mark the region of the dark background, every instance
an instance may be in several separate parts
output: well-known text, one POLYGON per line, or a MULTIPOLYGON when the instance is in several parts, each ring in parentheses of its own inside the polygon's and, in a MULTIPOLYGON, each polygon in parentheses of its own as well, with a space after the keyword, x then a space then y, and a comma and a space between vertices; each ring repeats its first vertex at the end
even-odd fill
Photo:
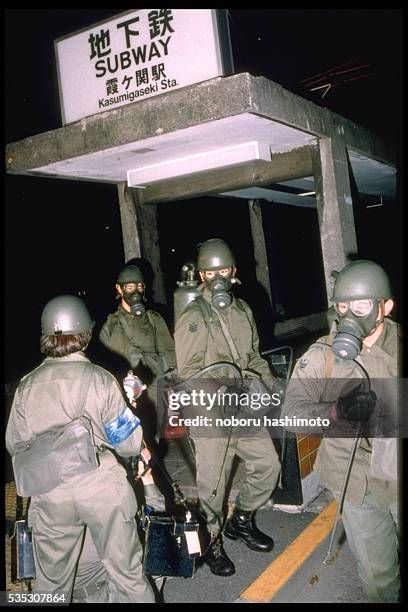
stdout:
MULTIPOLYGON (((107 314, 116 308, 114 285, 118 272, 124 264, 119 209, 115 185, 8 175, 6 179, 5 208, 5 275, 6 381, 14 381, 39 362, 39 323, 42 308, 49 298, 62 293, 80 295, 87 303, 99 329, 107 314)), ((359 123, 392 142, 399 154, 401 146, 402 118, 402 9, 254 9, 229 9, 235 71, 265 76, 293 92, 359 123), (367 77, 339 83, 322 98, 322 92, 311 92, 300 81, 354 60, 368 65, 367 77)), ((275 307, 275 312, 264 318, 265 298, 255 280, 253 252, 247 204, 244 200, 197 198, 159 206, 160 246, 169 302, 182 264, 195 256, 197 243, 213 236, 224 238, 235 252, 239 276, 243 283, 238 294, 254 305, 264 349, 269 347, 274 321, 321 311, 326 307, 317 215, 315 210, 278 204, 263 203, 263 213, 275 307)), ((128 9, 6 9, 5 14, 5 142, 11 142, 61 126, 53 40, 128 9)), ((396 318, 401 315, 402 271, 402 216, 401 197, 380 207, 367 209, 364 202, 356 198, 354 204, 359 256, 373 259, 388 269, 400 303, 396 318)), ((98 342, 93 342, 91 352, 103 362, 98 342)), ((167 315, 171 326, 171 308, 167 315)))

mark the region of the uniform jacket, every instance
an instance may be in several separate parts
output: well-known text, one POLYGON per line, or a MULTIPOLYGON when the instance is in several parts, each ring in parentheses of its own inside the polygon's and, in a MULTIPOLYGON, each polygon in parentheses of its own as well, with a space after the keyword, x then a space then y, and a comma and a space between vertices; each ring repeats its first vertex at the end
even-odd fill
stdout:
MULTIPOLYGON (((175 337, 178 371, 181 378, 188 378, 206 366, 220 361, 235 362, 228 344, 221 327, 217 314, 212 307, 209 319, 209 328, 205 323, 202 312, 197 302, 193 301, 187 307, 180 316, 176 326, 175 337)), ((259 340, 255 322, 251 309, 243 300, 234 297, 230 307, 218 313, 225 321, 241 359, 236 363, 242 370, 250 369, 265 377, 272 377, 267 363, 259 354, 259 340)), ((210 293, 204 288, 203 297, 207 302, 211 303, 210 293)))
MULTIPOLYGON (((187 379, 197 373, 204 367, 222 361, 236 364, 241 370, 248 369, 265 378, 272 378, 267 362, 261 358, 259 351, 259 339, 253 315, 249 306, 241 299, 233 298, 231 306, 219 313, 226 325, 236 347, 239 357, 238 363, 234 358, 227 340, 222 329, 217 313, 211 306, 206 323, 202 310, 197 301, 192 301, 181 314, 176 325, 175 338, 178 371, 180 378, 187 379)), ((196 383, 194 388, 214 393, 226 382, 226 378, 235 377, 230 369, 220 369, 208 373, 202 380, 206 383, 196 383)), ((185 410, 185 415, 189 417, 198 415, 215 417, 226 416, 221 405, 214 404, 210 413, 204 408, 194 406, 194 410, 185 410)), ((203 296, 207 303, 211 302, 210 292, 204 289, 203 296)), ((228 389, 228 392, 234 392, 234 384, 228 389)), ((196 431, 192 426, 190 430, 193 436, 196 431)), ((237 392, 239 381, 237 377, 237 392)))
MULTIPOLYGON (((354 381, 365 377, 360 368, 353 362, 330 356, 332 335, 321 338, 309 348, 296 365, 289 383, 281 416, 304 418, 317 416, 328 417, 338 397, 346 392, 344 387, 352 378, 354 381), (335 380, 326 385, 327 359, 332 359, 330 378, 335 380)), ((356 360, 365 368, 372 382, 372 389, 375 390, 375 379, 394 378, 398 376, 398 357, 401 346, 399 338, 398 325, 390 319, 385 319, 383 332, 372 347, 368 348, 363 344, 362 350, 356 360)), ((347 499, 356 505, 362 504, 368 485, 378 501, 388 504, 396 497, 396 483, 372 477, 372 448, 373 440, 362 439, 356 453, 347 490, 347 499)), ((314 468, 318 473, 322 483, 331 490, 339 492, 342 487, 351 451, 354 441, 352 437, 344 438, 324 437, 320 446, 314 468)), ((295 427, 289 427, 293 431, 300 431, 295 427)))
POLYGON ((83 352, 77 352, 61 358, 46 357, 39 366, 21 380, 15 395, 6 432, 6 446, 10 454, 14 455, 16 445, 50 429, 66 425, 73 418, 82 414, 91 421, 95 443, 99 447, 114 448, 119 455, 126 457, 137 455, 140 451, 142 429, 140 425, 129 436, 118 444, 112 444, 109 440, 105 428, 115 423, 120 415, 128 408, 116 379, 108 371, 90 362, 83 352), (88 364, 92 371, 84 407, 76 406, 84 363, 88 364))
POLYGON ((100 332, 99 338, 106 347, 124 357, 134 369, 140 361, 151 369, 154 374, 161 375, 170 367, 175 367, 176 363, 174 343, 166 324, 160 314, 150 309, 140 316, 133 316, 120 306, 116 312, 109 315, 100 332))

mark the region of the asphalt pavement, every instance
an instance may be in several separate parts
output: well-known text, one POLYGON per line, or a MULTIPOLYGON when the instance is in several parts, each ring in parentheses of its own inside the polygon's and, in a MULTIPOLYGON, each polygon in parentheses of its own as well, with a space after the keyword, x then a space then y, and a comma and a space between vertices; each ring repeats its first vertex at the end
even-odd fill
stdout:
MULTIPOLYGON (((255 553, 241 543, 224 538, 224 549, 236 566, 236 572, 233 576, 226 578, 214 576, 206 565, 199 566, 193 578, 171 578, 166 581, 163 591, 164 603, 260 603, 245 597, 251 586, 264 571, 268 576, 268 567, 273 563, 279 566, 281 557, 285 551, 305 530, 319 516, 321 508, 328 504, 330 497, 324 491, 321 503, 316 499, 309 510, 299 513, 288 513, 268 507, 258 511, 256 515, 257 524, 261 530, 274 538, 275 545, 271 553, 255 553)), ((358 577, 357 566, 346 541, 335 547, 337 553, 333 561, 328 565, 322 563, 327 551, 328 537, 322 542, 306 559, 297 559, 300 563, 300 567, 282 586, 272 598, 263 598, 263 593, 255 588, 256 597, 263 599, 262 603, 368 603, 358 577)), ((269 576, 271 590, 274 590, 274 582, 277 578, 272 570, 269 576)), ((338 525, 338 534, 341 540, 342 528, 338 525)))

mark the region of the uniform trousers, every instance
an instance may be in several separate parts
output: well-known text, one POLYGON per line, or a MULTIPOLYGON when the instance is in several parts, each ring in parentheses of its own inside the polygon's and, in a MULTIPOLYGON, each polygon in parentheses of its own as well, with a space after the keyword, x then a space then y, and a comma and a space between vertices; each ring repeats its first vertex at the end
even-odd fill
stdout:
POLYGON ((245 435, 239 437, 232 434, 228 445, 228 438, 224 436, 211 438, 194 438, 195 452, 196 456, 197 484, 200 504, 207 516, 207 524, 212 540, 217 537, 223 526, 223 506, 234 457, 236 455, 245 462, 246 477, 235 500, 236 507, 244 511, 255 511, 269 499, 276 485, 280 471, 280 463, 274 446, 267 429, 257 429, 250 438, 245 435), (217 486, 216 494, 212 493, 217 486))
MULTIPOLYGON (((398 510, 396 501, 388 506, 379 503, 369 488, 361 505, 355 505, 346 500, 343 507, 342 520, 350 548, 357 561, 360 578, 366 591, 370 603, 393 603, 399 601, 400 581, 399 552, 398 510)), ((336 493, 333 495, 338 499, 340 494, 336 493)))
POLYGON ((100 466, 95 470, 69 478, 46 494, 32 498, 28 518, 29 523, 33 530, 33 544, 37 578, 35 591, 51 593, 66 593, 69 602, 71 595, 75 573, 83 542, 85 524, 87 526, 98 554, 110 577, 112 588, 111 603, 140 602, 153 603, 155 598, 151 587, 142 573, 142 551, 134 518, 137 508, 134 492, 126 478, 126 473, 109 451, 105 451, 100 457, 100 466))

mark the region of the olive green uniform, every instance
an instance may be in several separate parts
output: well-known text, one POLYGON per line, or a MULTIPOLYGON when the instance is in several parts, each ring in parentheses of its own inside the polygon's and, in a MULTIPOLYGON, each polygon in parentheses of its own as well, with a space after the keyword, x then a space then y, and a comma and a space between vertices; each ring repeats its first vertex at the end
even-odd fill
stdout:
MULTIPOLYGON (((399 585, 398 538, 398 502, 396 452, 390 472, 394 474, 393 479, 377 478, 372 474, 381 474, 381 465, 376 465, 376 457, 372 452, 373 444, 398 446, 395 438, 370 440, 362 439, 356 452, 348 486, 342 519, 350 546, 358 562, 360 575, 371 602, 398 602, 399 585)), ((297 363, 287 390, 282 416, 302 418, 321 416, 326 417, 331 413, 336 398, 343 394, 347 380, 365 378, 360 368, 352 361, 346 361, 334 356, 331 349, 332 336, 325 336, 314 343, 297 363), (327 387, 323 382, 324 378, 333 379, 327 387), (333 394, 338 380, 337 392, 333 394)), ((398 377, 398 356, 401 349, 397 323, 385 318, 383 332, 370 349, 364 345, 356 361, 362 365, 372 381, 372 387, 375 391, 375 380, 398 377)), ((354 442, 353 438, 339 438, 323 437, 314 467, 323 484, 339 499, 350 455, 354 442)), ((290 427, 294 431, 300 431, 295 427, 290 427)))
POLYGON ((109 372, 91 363, 81 351, 61 358, 46 358, 37 368, 22 379, 15 395, 6 432, 6 445, 11 456, 15 453, 16 445, 48 430, 66 425, 74 417, 83 414, 91 421, 95 443, 98 447, 99 468, 70 477, 47 493, 32 497, 27 521, 33 530, 34 555, 37 580, 36 591, 51 593, 64 593, 70 598, 86 525, 115 589, 115 602, 154 602, 153 590, 142 574, 141 549, 134 518, 137 508, 134 493, 126 477, 126 472, 109 449, 113 449, 123 457, 136 456, 140 451, 142 432, 140 425, 114 446, 109 441, 104 427, 118 422, 118 416, 125 414, 126 404, 117 382, 109 372), (88 390, 84 406, 77 406, 82 373, 86 363, 91 370, 88 390))
MULTIPOLYGON (((197 482, 200 502, 207 515, 208 527, 213 538, 217 536, 223 524, 223 515, 222 508, 233 459, 236 454, 245 461, 246 477, 236 501, 238 508, 247 511, 254 511, 268 500, 276 484, 280 470, 279 460, 272 441, 267 430, 262 427, 253 429, 250 436, 231 435, 229 443, 227 437, 213 437, 210 428, 206 438, 202 428, 198 431, 192 427, 189 433, 194 440, 196 452, 197 482), (217 495, 212 494, 219 478, 217 495)), ((216 313, 212 307, 207 325, 197 301, 191 302, 179 317, 175 332, 175 339, 178 371, 184 380, 197 373, 206 366, 222 361, 234 363, 242 369, 249 369, 266 378, 272 378, 267 362, 259 355, 259 339, 251 309, 243 300, 234 298, 230 307, 216 313), (223 318, 240 356, 237 364, 234 359, 230 347, 219 322, 218 315, 223 318)), ((203 289, 203 297, 210 305, 211 301, 209 290, 203 289)))
POLYGON ((149 399, 158 410, 157 415, 157 431, 161 428, 165 416, 162 410, 158 405, 158 385, 159 379, 168 369, 176 366, 174 343, 166 324, 160 314, 150 309, 140 316, 130 314, 120 305, 116 312, 109 315, 99 334, 100 341, 110 350, 117 353, 126 359, 133 370, 140 364, 151 371, 153 378, 148 386, 147 395, 149 399))
MULTIPOLYGON (((111 580, 108 572, 101 560, 96 548, 89 530, 87 528, 75 578, 72 601, 74 603, 109 603, 115 600, 115 583, 111 580)), ((144 485, 145 501, 146 504, 160 511, 164 511, 164 499, 160 492, 154 484, 144 485)), ((162 579, 157 581, 162 583, 162 579)))

